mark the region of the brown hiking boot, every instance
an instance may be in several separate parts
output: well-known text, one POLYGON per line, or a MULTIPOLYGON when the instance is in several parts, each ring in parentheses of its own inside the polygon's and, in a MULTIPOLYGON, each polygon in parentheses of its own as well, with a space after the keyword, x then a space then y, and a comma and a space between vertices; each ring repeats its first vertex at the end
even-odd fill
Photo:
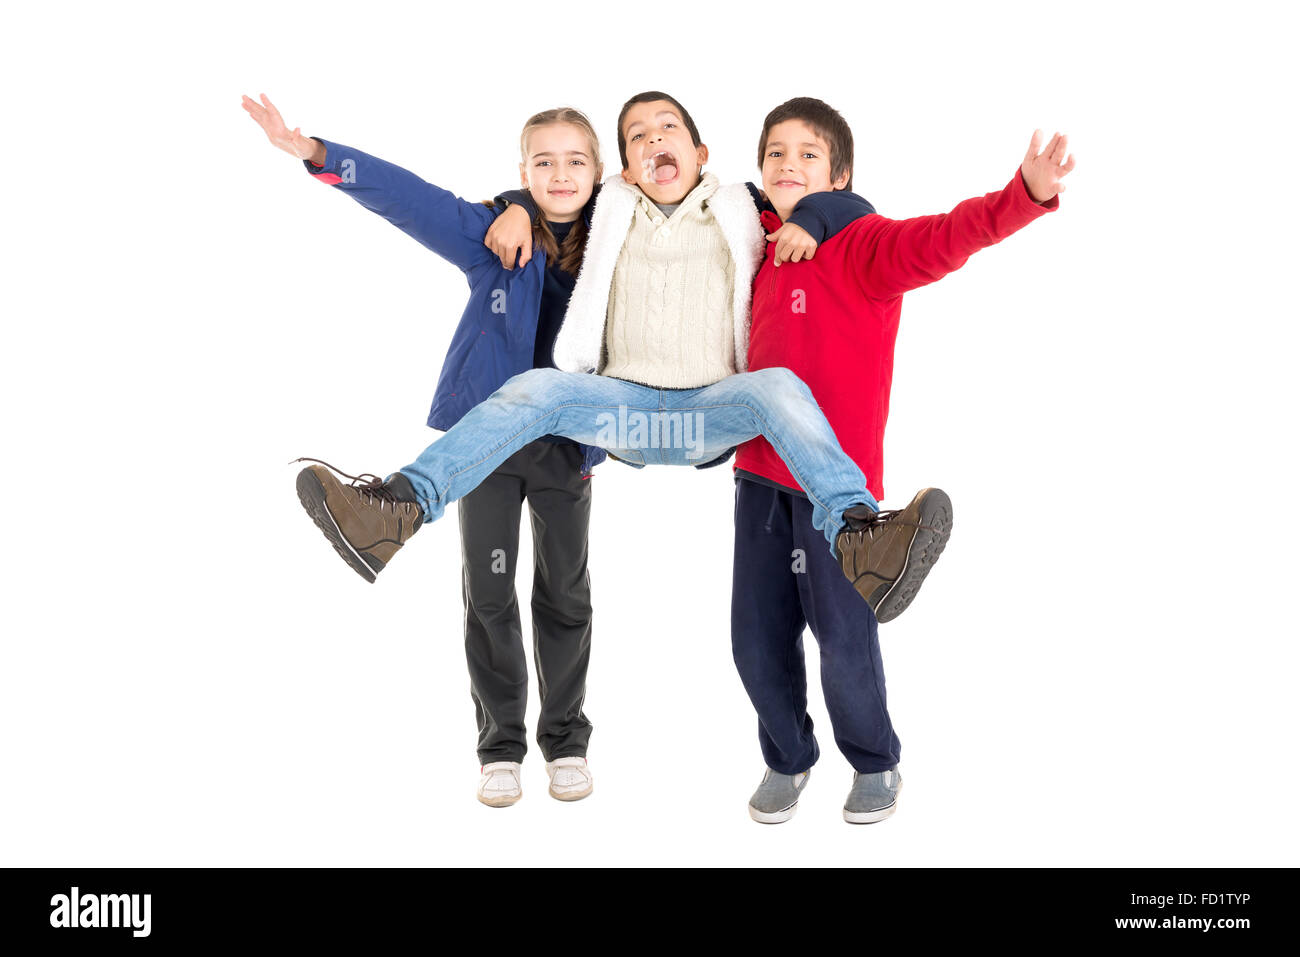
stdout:
POLYGON ((846 525, 836 540, 836 551, 843 571, 859 593, 871 606, 879 622, 886 622, 898 617, 910 604, 947 543, 952 528, 952 507, 949 497, 941 489, 927 488, 919 492, 908 506, 900 511, 871 512, 866 506, 853 507, 844 513, 846 525))
MULTIPOLYGON (((415 501, 414 490, 406 477, 397 472, 387 484, 374 475, 351 476, 323 463, 302 469, 297 478, 297 490, 302 505, 342 558, 361 576, 372 583, 397 551, 420 527, 423 521, 423 512, 415 501), (351 484, 343 485, 330 470, 353 480, 351 484)), ((301 458, 295 461, 319 461, 301 458)))

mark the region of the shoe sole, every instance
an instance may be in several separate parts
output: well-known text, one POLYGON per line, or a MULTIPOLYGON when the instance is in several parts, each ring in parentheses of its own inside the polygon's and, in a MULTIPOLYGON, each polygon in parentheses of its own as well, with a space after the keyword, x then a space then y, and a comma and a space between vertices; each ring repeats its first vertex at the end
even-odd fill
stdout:
POLYGON ((767 812, 759 811, 751 805, 748 806, 749 814, 754 821, 764 824, 778 824, 788 821, 794 816, 797 809, 797 801, 795 805, 777 812, 767 812))
POLYGON ((924 581, 942 553, 949 539, 953 523, 952 505, 949 496, 940 489, 931 489, 921 503, 919 522, 923 527, 919 529, 910 544, 903 572, 879 599, 871 602, 878 622, 883 623, 893 620, 900 616, 914 600, 924 581))
POLYGON ((578 792, 569 792, 557 793, 555 790, 548 788, 548 792, 554 799, 565 802, 572 802, 584 799, 592 793, 593 787, 589 785, 584 791, 578 792))
POLYGON ((894 814, 896 807, 896 802, 886 808, 865 812, 851 812, 845 809, 843 813, 845 821, 852 824, 869 824, 883 821, 894 814))
POLYGON ((481 792, 477 796, 478 800, 486 806, 498 808, 511 806, 520 800, 522 796, 522 792, 517 794, 504 796, 485 797, 481 792))
POLYGON ((303 507, 337 552, 349 566, 368 582, 375 583, 377 571, 383 568, 382 562, 377 570, 372 568, 365 558, 353 549, 341 532, 326 504, 324 487, 309 467, 301 471, 297 478, 296 486, 299 499, 303 507))
POLYGON ((895 800, 886 807, 864 812, 850 812, 846 807, 843 811, 844 820, 851 824, 870 824, 882 821, 893 815, 897 805, 897 796, 901 792, 902 782, 900 782, 895 794, 895 800))

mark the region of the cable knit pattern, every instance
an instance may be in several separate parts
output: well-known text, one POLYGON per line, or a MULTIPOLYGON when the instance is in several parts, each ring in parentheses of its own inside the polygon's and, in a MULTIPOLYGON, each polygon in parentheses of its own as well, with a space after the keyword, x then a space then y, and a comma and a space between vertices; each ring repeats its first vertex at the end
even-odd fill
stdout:
POLYGON ((567 372, 599 372, 663 388, 704 387, 746 367, 752 280, 765 251, 765 239, 751 197, 743 185, 719 187, 716 177, 709 173, 668 219, 639 190, 616 177, 607 178, 597 202, 584 263, 553 353, 558 367, 567 372))
POLYGON ((639 201, 614 273, 606 335, 607 357, 602 374, 663 387, 692 388, 713 383, 735 372, 734 337, 731 308, 735 270, 721 230, 708 207, 708 200, 718 189, 716 177, 708 176, 685 198, 669 219, 648 198, 639 201))

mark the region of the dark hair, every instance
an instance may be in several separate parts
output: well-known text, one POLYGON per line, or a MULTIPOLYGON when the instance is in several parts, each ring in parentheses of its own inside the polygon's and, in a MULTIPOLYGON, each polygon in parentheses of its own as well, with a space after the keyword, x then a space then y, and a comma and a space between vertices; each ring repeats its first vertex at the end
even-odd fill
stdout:
POLYGON ((772 127, 788 120, 799 120, 811 127, 816 134, 827 142, 830 151, 831 179, 834 180, 848 171, 849 177, 845 188, 852 190, 853 140, 851 129, 840 113, 823 101, 812 97, 798 97, 789 100, 773 109, 765 119, 758 147, 758 164, 761 171, 764 163, 768 137, 772 127))
POLYGON ((701 139, 694 121, 687 110, 674 97, 659 91, 648 91, 633 96, 621 108, 618 118, 617 140, 623 169, 627 169, 626 142, 623 125, 627 112, 636 104, 663 101, 671 103, 676 109, 691 136, 693 145, 698 148, 701 144, 701 139))

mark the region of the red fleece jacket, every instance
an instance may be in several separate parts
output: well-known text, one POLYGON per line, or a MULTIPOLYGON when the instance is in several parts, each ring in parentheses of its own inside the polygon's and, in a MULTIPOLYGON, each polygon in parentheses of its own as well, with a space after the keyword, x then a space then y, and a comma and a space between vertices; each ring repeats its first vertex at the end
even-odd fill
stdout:
MULTIPOLYGON (((811 261, 773 266, 775 244, 768 243, 765 260, 755 277, 748 359, 750 371, 774 367, 787 367, 808 385, 845 451, 865 473, 868 490, 883 500, 883 439, 889 408, 894 349, 904 292, 935 281, 961 267, 974 252, 997 243, 1060 204, 1055 197, 1043 206, 1032 201, 1019 170, 1005 189, 962 202, 949 213, 896 221, 873 213, 859 219, 820 245, 811 261)), ((741 445, 734 467, 798 491, 800 487, 770 444, 760 437, 741 445)), ((769 233, 782 225, 775 213, 764 212, 761 220, 769 233)))

